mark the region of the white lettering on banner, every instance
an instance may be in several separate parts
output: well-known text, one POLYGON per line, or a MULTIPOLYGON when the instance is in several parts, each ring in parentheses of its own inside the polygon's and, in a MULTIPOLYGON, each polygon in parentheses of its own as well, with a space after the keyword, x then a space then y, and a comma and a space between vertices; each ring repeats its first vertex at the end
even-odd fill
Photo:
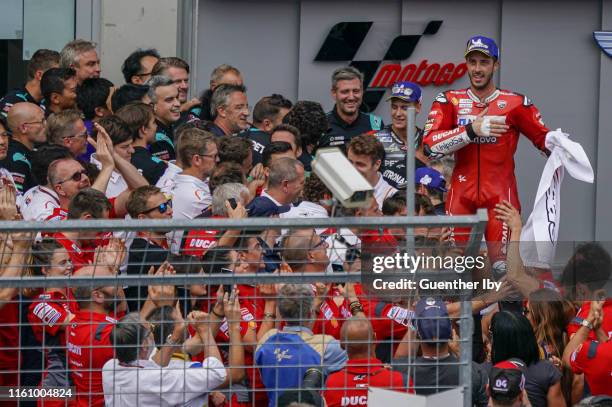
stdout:
POLYGON ((203 239, 191 239, 189 246, 189 248, 209 248, 215 245, 215 240, 203 239))
POLYGON ((352 406, 367 405, 367 396, 343 396, 341 400, 341 406, 346 407, 352 406))

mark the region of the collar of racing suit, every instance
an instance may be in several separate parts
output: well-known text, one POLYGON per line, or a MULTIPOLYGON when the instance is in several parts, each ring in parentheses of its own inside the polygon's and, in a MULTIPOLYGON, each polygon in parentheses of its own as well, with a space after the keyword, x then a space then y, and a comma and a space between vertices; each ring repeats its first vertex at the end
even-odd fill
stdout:
POLYGON ((471 89, 467 89, 467 95, 475 102, 480 104, 484 104, 486 105, 490 103, 494 100, 500 95, 500 91, 499 89, 495 89, 495 91, 490 95, 483 100, 479 100, 481 99, 473 93, 471 89))

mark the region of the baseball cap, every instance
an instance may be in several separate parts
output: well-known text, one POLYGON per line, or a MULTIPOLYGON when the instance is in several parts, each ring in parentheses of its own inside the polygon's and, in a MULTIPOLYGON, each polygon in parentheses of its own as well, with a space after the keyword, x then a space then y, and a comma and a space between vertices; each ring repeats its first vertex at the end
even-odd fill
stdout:
POLYGON ((259 196, 249 203, 246 208, 250 217, 268 217, 282 214, 291 210, 291 206, 287 205, 278 205, 270 199, 266 197, 259 196))
POLYGON ((467 43, 466 47, 465 56, 474 51, 478 51, 498 60, 499 58, 499 50, 494 40, 490 38, 481 35, 477 35, 470 38, 467 43))
POLYGON ((415 174, 415 184, 421 184, 426 186, 430 188, 436 189, 442 192, 447 192, 446 181, 441 173, 434 169, 429 167, 421 167, 416 169, 415 174))
POLYGON ((415 315, 416 321, 416 327, 421 339, 426 341, 435 339, 442 340, 448 340, 452 338, 452 329, 446 306, 441 300, 433 297, 421 298, 416 305, 415 315))
POLYGON ((494 400, 505 401, 510 401, 514 399, 524 390, 525 386, 526 364, 521 360, 517 358, 513 358, 498 363, 492 367, 489 377, 489 387, 491 396, 494 400))
POLYGON ((397 82, 393 85, 391 89, 391 93, 387 100, 388 101, 392 99, 398 99, 402 100, 406 102, 413 102, 420 103, 422 99, 421 88, 416 84, 412 82, 405 81, 403 82, 397 82))

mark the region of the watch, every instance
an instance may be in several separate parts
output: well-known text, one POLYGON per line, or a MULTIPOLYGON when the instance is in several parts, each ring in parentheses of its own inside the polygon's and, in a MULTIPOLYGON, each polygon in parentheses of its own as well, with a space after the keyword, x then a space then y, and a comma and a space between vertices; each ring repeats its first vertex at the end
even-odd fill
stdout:
POLYGON ((587 319, 583 319, 581 323, 582 326, 588 328, 590 330, 594 329, 593 328, 593 326, 591 322, 590 323, 587 319))

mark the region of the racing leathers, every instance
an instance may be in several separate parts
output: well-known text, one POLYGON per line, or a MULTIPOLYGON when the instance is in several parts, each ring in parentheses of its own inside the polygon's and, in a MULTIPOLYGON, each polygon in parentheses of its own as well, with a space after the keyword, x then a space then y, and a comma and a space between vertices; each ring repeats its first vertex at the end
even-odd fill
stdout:
MULTIPOLYGON (((496 89, 487 99, 481 100, 469 89, 447 91, 439 94, 433 103, 424 130, 424 150, 431 160, 454 153, 456 162, 446 203, 446 210, 449 215, 474 214, 478 208, 486 208, 488 212, 488 221, 485 233, 486 242, 502 242, 501 246, 491 254, 493 258, 501 259, 504 253, 504 243, 509 240, 509 230, 506 224, 497 219, 493 210, 496 204, 506 199, 520 211, 520 204, 514 172, 514 155, 521 132, 539 149, 548 155, 545 145, 545 137, 549 130, 544 124, 539 111, 526 96, 504 90, 496 89), (499 136, 488 131, 486 122, 493 119, 502 120, 510 128, 499 136), (477 136, 472 128, 472 123, 481 112, 488 107, 482 127, 486 135, 477 136)), ((456 241, 467 241, 469 229, 455 228, 454 237, 456 241)))
MULTIPOLYGON (((393 132, 391 124, 373 134, 382 144, 384 148, 385 154, 380 170, 385 180, 393 187, 397 189, 406 188, 406 158, 407 150, 406 145, 402 139, 393 132)), ((415 167, 417 168, 426 165, 419 160, 415 158, 415 167)), ((416 133, 417 140, 422 137, 422 130, 417 128, 416 133)))

